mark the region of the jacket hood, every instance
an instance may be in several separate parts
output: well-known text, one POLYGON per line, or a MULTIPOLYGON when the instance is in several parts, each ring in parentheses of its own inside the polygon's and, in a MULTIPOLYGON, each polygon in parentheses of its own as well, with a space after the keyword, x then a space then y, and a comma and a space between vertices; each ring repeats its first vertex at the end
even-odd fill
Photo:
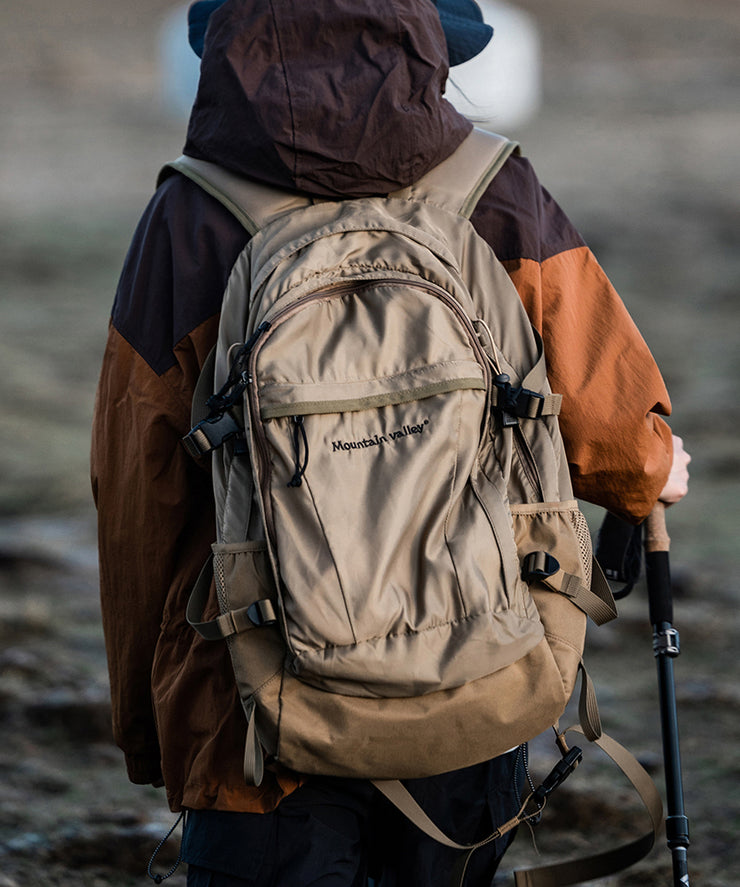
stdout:
POLYGON ((211 15, 205 41, 199 86, 189 125, 185 153, 221 165, 237 173, 277 186, 329 197, 383 194, 409 185, 452 153, 473 127, 442 97, 449 68, 445 38, 433 0, 228 0, 211 15))

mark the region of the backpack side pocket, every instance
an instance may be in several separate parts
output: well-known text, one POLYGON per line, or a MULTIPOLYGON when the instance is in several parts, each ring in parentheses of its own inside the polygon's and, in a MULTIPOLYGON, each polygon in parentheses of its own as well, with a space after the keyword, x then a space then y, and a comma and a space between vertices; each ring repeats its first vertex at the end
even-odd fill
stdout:
POLYGON ((275 702, 276 694, 273 685, 280 686, 286 648, 279 626, 278 603, 265 542, 214 543, 212 562, 216 589, 221 615, 210 622, 198 622, 210 590, 209 563, 205 566, 191 595, 187 611, 188 623, 207 640, 225 640, 228 646, 240 699, 246 713, 249 726, 245 759, 245 777, 248 782, 260 784, 262 749, 273 749, 276 741, 273 728, 264 729, 267 723, 273 724, 276 719, 269 715, 264 725, 261 699, 266 698, 268 707, 275 702))

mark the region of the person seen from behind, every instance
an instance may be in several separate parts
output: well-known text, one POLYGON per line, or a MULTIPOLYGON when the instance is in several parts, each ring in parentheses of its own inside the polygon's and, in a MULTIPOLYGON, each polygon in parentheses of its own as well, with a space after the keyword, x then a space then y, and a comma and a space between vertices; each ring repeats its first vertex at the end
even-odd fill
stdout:
MULTIPOLYGON (((184 619, 188 597, 215 535, 209 466, 192 461, 179 442, 190 427, 190 404, 200 369, 216 340, 221 300, 232 266, 250 238, 242 226, 217 200, 182 175, 173 174, 158 187, 133 236, 115 297, 95 409, 91 480, 98 511, 102 609, 110 675, 114 731, 133 783, 164 787, 172 811, 187 811, 183 847, 190 887, 364 887, 371 876, 380 887, 431 887, 447 883, 458 854, 423 835, 362 780, 310 777, 269 764, 260 787, 245 785, 242 772, 245 726, 226 646, 202 641, 184 619)), ((415 182, 455 151, 473 128, 443 97, 449 69, 482 51, 492 36, 473 0, 199 0, 190 10, 190 42, 202 59, 200 84, 188 127, 185 153, 259 183, 331 200, 390 194, 415 182)), ((575 494, 637 524, 646 518, 658 499, 672 505, 687 494, 689 456, 663 419, 670 414, 669 396, 654 360, 624 305, 585 243, 522 154, 513 154, 482 195, 470 221, 502 262, 544 343, 551 389, 563 395, 560 422, 575 494)), ((475 841, 518 812, 524 790, 526 749, 520 747, 490 761, 440 776, 408 781, 408 786, 432 819, 459 841, 475 841)), ((474 854, 465 884, 488 886, 511 838, 509 834, 474 854)))

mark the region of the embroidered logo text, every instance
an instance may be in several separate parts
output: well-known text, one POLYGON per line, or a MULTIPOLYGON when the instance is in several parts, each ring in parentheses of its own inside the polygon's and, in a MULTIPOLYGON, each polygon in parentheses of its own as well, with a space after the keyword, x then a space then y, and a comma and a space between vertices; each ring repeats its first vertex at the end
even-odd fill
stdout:
POLYGON ((407 424, 395 430, 354 441, 332 440, 332 452, 345 451, 363 449, 390 444, 415 435, 421 435, 429 424, 428 418, 417 424, 407 424))

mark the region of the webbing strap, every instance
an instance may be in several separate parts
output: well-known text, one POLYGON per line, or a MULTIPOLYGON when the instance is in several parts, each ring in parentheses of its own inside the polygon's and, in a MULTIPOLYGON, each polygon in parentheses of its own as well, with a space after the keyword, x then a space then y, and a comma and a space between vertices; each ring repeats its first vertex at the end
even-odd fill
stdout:
POLYGON ((264 750, 257 731, 255 713, 256 705, 254 700, 251 696, 248 701, 243 705, 248 723, 243 764, 243 774, 245 781, 248 785, 259 786, 263 780, 264 770, 264 750))
POLYGON ((455 152, 410 186, 390 194, 392 198, 411 199, 432 203, 469 218, 486 189, 511 154, 519 151, 519 145, 500 135, 474 128, 455 152))
MULTIPOLYGON (((609 736, 604 734, 594 741, 614 762, 629 780, 639 795, 651 819, 651 830, 628 844, 583 858, 528 870, 514 871, 514 880, 516 887, 564 887, 607 876, 630 866, 644 857, 653 846, 663 824, 663 808, 662 801, 653 781, 631 753, 609 736)), ((571 727, 566 732, 583 732, 580 727, 571 727)))
POLYGON ((209 597, 212 574, 212 556, 210 556, 204 565, 191 592, 186 609, 186 618, 190 626, 206 640, 223 640, 246 631, 274 622, 277 618, 274 606, 269 599, 259 600, 248 606, 225 612, 214 619, 206 622, 200 621, 209 597))
POLYGON ((536 403, 530 405, 530 410, 528 414, 529 419, 538 416, 558 416, 560 412, 563 398, 561 394, 550 393, 542 397, 542 406, 540 409, 536 403))
MULTIPOLYGON (((388 196, 425 201, 440 205, 469 218, 485 190, 511 154, 518 151, 518 145, 502 136, 480 130, 474 129, 453 154, 415 183, 388 196)), ((325 199, 274 187, 236 175, 216 164, 183 155, 163 166, 158 178, 159 185, 175 171, 188 177, 225 206, 251 235, 255 234, 271 220, 291 211, 317 203, 324 203, 325 199)))
POLYGON ((565 571, 561 568, 551 575, 537 578, 550 589, 566 596, 598 625, 602 625, 617 617, 617 611, 613 596, 606 580, 598 564, 592 558, 592 578, 590 588, 580 578, 565 571))
POLYGON ((594 685, 584 666, 582 660, 579 666, 581 681, 581 688, 578 707, 580 729, 589 741, 595 741, 603 735, 602 727, 594 685))
POLYGON ((519 814, 498 828, 490 835, 478 842, 471 844, 461 844, 448 837, 430 818, 399 780, 372 780, 372 784, 401 812, 416 826, 435 841, 450 848, 458 850, 474 850, 494 840, 514 828, 521 820, 519 814))
MULTIPOLYGON (((632 865, 644 857, 653 846, 663 824, 663 805, 659 794, 651 778, 630 752, 605 733, 593 738, 579 725, 564 731, 580 733, 600 747, 624 773, 639 795, 650 817, 651 830, 628 844, 576 860, 514 872, 515 887, 563 887, 609 875, 632 865)), ((526 812, 534 795, 528 796, 515 816, 500 826, 486 838, 471 844, 462 844, 450 838, 431 820, 401 782, 396 780, 374 780, 373 785, 416 826, 438 843, 466 853, 455 873, 455 882, 462 885, 469 860, 473 852, 497 839, 527 820, 539 816, 541 808, 526 812)), ((584 671, 584 684, 588 680, 584 671)))
POLYGON ((255 234, 273 218, 283 214, 321 201, 304 194, 284 190, 236 175, 216 164, 184 155, 166 164, 159 177, 158 184, 166 179, 170 170, 178 171, 193 181, 223 204, 251 235, 255 234))
POLYGON ((203 363, 194 391, 191 407, 191 428, 208 418, 211 411, 207 404, 208 400, 214 392, 214 381, 217 346, 214 345, 203 363))
POLYGON ((399 780, 373 780, 372 784, 418 828, 434 840, 447 847, 465 852, 452 871, 451 883, 457 887, 463 887, 465 876, 471 857, 476 850, 491 843, 509 832, 528 819, 537 818, 540 812, 539 808, 526 812, 532 796, 528 796, 515 816, 497 828, 485 838, 472 844, 461 844, 448 837, 426 814, 399 780))

